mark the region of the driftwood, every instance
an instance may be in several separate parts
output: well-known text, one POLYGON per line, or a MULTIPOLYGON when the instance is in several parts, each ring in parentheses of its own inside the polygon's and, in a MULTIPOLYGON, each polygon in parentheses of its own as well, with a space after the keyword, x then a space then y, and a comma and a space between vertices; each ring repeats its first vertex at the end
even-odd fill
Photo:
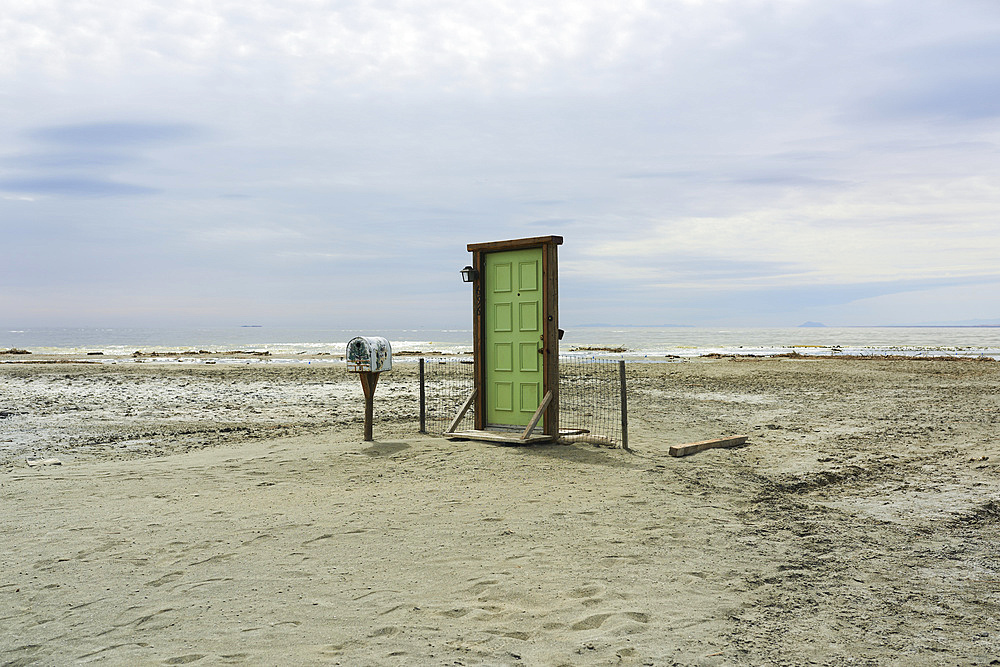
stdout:
POLYGON ((673 446, 669 447, 669 455, 677 457, 684 456, 696 453, 711 448, 726 448, 738 446, 744 444, 747 440, 749 436, 737 436, 726 438, 709 440, 673 446))
POLYGON ((44 459, 29 459, 25 461, 29 467, 33 467, 55 465, 62 465, 62 463, 59 459, 53 458, 48 458, 44 459))
POLYGON ((612 448, 614 447, 614 443, 608 438, 603 436, 588 434, 577 434, 573 435, 564 435, 559 437, 557 443, 562 444, 583 443, 612 448))

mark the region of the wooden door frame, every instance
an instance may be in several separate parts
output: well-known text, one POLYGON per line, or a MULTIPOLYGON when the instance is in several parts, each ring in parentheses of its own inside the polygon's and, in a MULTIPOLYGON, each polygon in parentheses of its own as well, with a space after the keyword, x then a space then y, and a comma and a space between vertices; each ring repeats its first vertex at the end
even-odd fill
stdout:
POLYGON ((542 283, 543 385, 540 398, 550 391, 552 396, 544 415, 544 434, 558 437, 559 421, 559 363, 558 272, 557 247, 563 243, 562 236, 544 236, 483 243, 468 244, 467 250, 473 254, 473 266, 478 274, 473 290, 473 334, 475 398, 475 429, 483 430, 487 429, 486 344, 485 297, 484 293, 485 277, 485 256, 490 253, 535 248, 542 248, 542 283))

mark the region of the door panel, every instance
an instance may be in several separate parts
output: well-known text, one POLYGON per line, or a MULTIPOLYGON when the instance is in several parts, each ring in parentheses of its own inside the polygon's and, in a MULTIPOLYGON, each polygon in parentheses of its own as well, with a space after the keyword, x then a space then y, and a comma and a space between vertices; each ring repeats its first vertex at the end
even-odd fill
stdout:
POLYGON ((540 322, 539 313, 541 304, 537 301, 523 302, 518 303, 518 323, 520 332, 537 332, 540 328, 540 322))
POLYGON ((494 382, 494 399, 495 409, 501 414, 509 414, 513 412, 513 383, 509 382, 494 382))
POLYGON ((521 426, 528 424, 539 405, 543 383, 543 366, 541 362, 542 334, 542 248, 487 253, 484 257, 486 315, 485 328, 487 361, 486 402, 487 424, 521 426))
POLYGON ((513 356, 511 343, 496 343, 494 347, 495 352, 494 361, 494 371, 505 372, 513 372, 513 356))
POLYGON ((519 382, 519 394, 521 411, 528 414, 529 420, 537 409, 540 402, 539 398, 538 383, 534 382, 519 382))
POLYGON ((533 342, 523 342, 519 343, 520 355, 520 370, 523 372, 533 372, 540 371, 541 355, 537 351, 538 346, 533 342))
POLYGON ((513 326, 512 303, 497 303, 494 309, 494 330, 500 332, 508 332, 513 331, 513 326))
MULTIPOLYGON (((537 290, 538 286, 539 273, 536 261, 522 261, 518 263, 519 269, 519 290, 523 291, 530 290, 537 290)), ((538 251, 540 262, 541 251, 538 251)))

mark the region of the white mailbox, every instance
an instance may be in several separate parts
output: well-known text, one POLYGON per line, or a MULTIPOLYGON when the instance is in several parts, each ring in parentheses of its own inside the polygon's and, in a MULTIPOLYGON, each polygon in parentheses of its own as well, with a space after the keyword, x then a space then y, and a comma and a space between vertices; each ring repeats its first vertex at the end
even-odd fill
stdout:
POLYGON ((348 343, 346 352, 347 366, 348 371, 366 373, 378 373, 391 370, 392 360, 391 346, 389 341, 382 337, 356 337, 348 343))

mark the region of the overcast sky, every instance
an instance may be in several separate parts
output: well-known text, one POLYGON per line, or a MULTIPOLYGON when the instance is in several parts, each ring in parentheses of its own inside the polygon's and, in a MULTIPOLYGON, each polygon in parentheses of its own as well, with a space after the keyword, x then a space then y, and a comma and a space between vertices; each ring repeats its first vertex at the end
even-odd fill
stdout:
POLYGON ((1000 320, 1000 3, 995 0, 664 0, 658 1, 426 0, 161 0, 8 2, 0 16, 0 326, 253 325, 467 328, 471 320, 470 292, 457 271, 469 261, 466 243, 560 234, 560 310, 563 323, 795 326, 809 319, 835 326, 1000 320))

